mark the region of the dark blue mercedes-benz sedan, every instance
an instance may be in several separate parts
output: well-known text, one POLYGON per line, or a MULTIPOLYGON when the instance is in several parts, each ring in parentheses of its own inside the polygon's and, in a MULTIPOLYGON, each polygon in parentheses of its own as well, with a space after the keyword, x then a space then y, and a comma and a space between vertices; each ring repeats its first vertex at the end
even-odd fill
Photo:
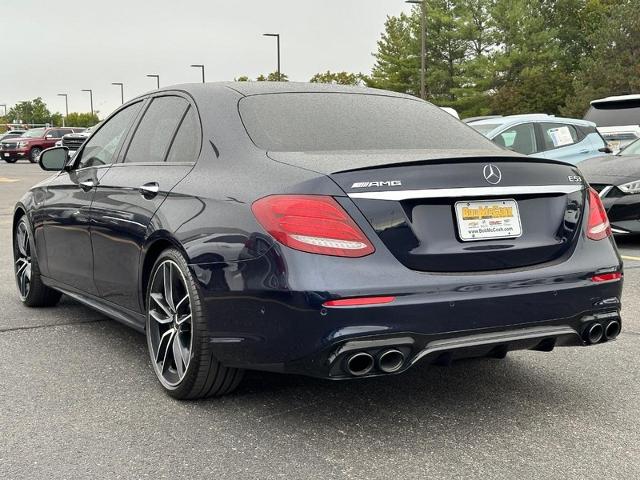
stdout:
POLYGON ((41 167, 57 173, 28 192, 16 206, 13 223, 15 271, 20 297, 28 307, 53 306, 63 293, 145 333, 152 366, 162 386, 175 398, 190 399, 229 393, 239 384, 244 368, 301 374, 331 379, 345 379, 397 374, 419 365, 448 363, 461 357, 503 357, 513 349, 552 350, 555 346, 589 345, 612 340, 619 334, 622 266, 602 203, 574 166, 556 161, 523 157, 501 148, 435 106, 407 95, 365 88, 289 83, 223 83, 174 86, 133 99, 106 119, 71 159, 62 146, 44 151, 39 160, 41 167))

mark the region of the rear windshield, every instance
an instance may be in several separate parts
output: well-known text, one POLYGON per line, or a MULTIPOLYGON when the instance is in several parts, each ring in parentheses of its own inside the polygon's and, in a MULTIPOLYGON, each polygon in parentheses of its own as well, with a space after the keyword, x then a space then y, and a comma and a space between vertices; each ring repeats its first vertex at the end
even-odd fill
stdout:
POLYGON ((484 135, 488 134, 488 133, 496 128, 502 124, 479 124, 469 123, 468 125, 477 131, 484 135))
POLYGON ((240 114, 250 137, 257 146, 268 151, 340 151, 363 150, 421 149, 497 149, 492 143, 449 114, 430 104, 415 100, 378 95, 331 93, 288 93, 257 95, 243 98, 239 105, 240 114))
POLYGON ((595 122, 597 126, 602 127, 633 125, 640 125, 640 100, 629 100, 618 102, 609 102, 592 105, 583 119, 595 122))

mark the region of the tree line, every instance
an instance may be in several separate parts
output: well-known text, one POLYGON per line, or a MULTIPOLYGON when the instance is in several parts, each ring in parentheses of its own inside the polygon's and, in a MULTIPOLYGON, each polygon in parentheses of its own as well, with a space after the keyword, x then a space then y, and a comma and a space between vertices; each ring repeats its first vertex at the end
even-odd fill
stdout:
MULTIPOLYGON (((581 117, 588 107, 590 100, 604 96, 640 92, 640 6, 637 0, 426 0, 426 79, 428 99, 437 104, 456 108, 463 117, 490 114, 545 113, 581 117)), ((368 85, 417 95, 419 91, 420 51, 420 7, 415 7, 411 13, 388 18, 375 55, 376 63, 367 81, 368 85)))

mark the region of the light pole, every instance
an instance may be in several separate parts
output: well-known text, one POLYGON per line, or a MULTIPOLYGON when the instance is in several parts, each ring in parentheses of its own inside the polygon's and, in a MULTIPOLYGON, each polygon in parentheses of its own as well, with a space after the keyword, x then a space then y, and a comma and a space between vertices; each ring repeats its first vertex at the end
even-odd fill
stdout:
POLYGON ((3 107, 4 111, 3 117, 4 115, 6 118, 7 112, 7 105, 5 104, 0 104, 1 107, 3 107))
POLYGON ((200 68, 201 69, 202 79, 202 83, 205 83, 205 66, 202 64, 193 64, 189 66, 196 68, 200 68))
POLYGON ((121 87, 120 88, 121 94, 121 103, 124 104, 124 96, 123 83, 119 82, 113 82, 112 85, 121 87))
POLYGON ((279 82, 281 79, 281 67, 280 40, 280 34, 274 33, 266 33, 262 35, 268 37, 276 37, 277 41, 277 78, 279 82))
POLYGON ((91 113, 93 117, 94 114, 93 101, 92 89, 82 89, 81 91, 90 93, 89 94, 90 98, 91 113))
POLYGON ((405 3, 413 4, 417 4, 421 6, 421 62, 420 85, 420 96, 423 100, 426 99, 426 86, 425 82, 426 68, 426 4, 424 0, 405 0, 405 3))
POLYGON ((69 113, 68 110, 68 94, 64 93, 60 93, 56 95, 59 96, 61 96, 65 98, 65 116, 63 119, 63 128, 65 125, 65 123, 69 113))
POLYGON ((160 86, 159 75, 155 74, 147 74, 146 76, 150 78, 155 78, 157 83, 157 87, 159 90, 160 86))

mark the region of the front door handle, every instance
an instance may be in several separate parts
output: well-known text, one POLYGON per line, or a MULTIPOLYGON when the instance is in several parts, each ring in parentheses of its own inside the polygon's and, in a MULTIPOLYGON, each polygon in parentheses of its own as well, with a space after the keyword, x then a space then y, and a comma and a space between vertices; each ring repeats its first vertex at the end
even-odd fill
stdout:
POLYGON ((149 182, 139 187, 139 191, 142 196, 147 199, 151 199, 157 195, 159 191, 159 184, 156 182, 149 182))
POLYGON ((87 192, 97 186, 97 182, 93 180, 88 180, 79 183, 80 188, 84 191, 87 192))

